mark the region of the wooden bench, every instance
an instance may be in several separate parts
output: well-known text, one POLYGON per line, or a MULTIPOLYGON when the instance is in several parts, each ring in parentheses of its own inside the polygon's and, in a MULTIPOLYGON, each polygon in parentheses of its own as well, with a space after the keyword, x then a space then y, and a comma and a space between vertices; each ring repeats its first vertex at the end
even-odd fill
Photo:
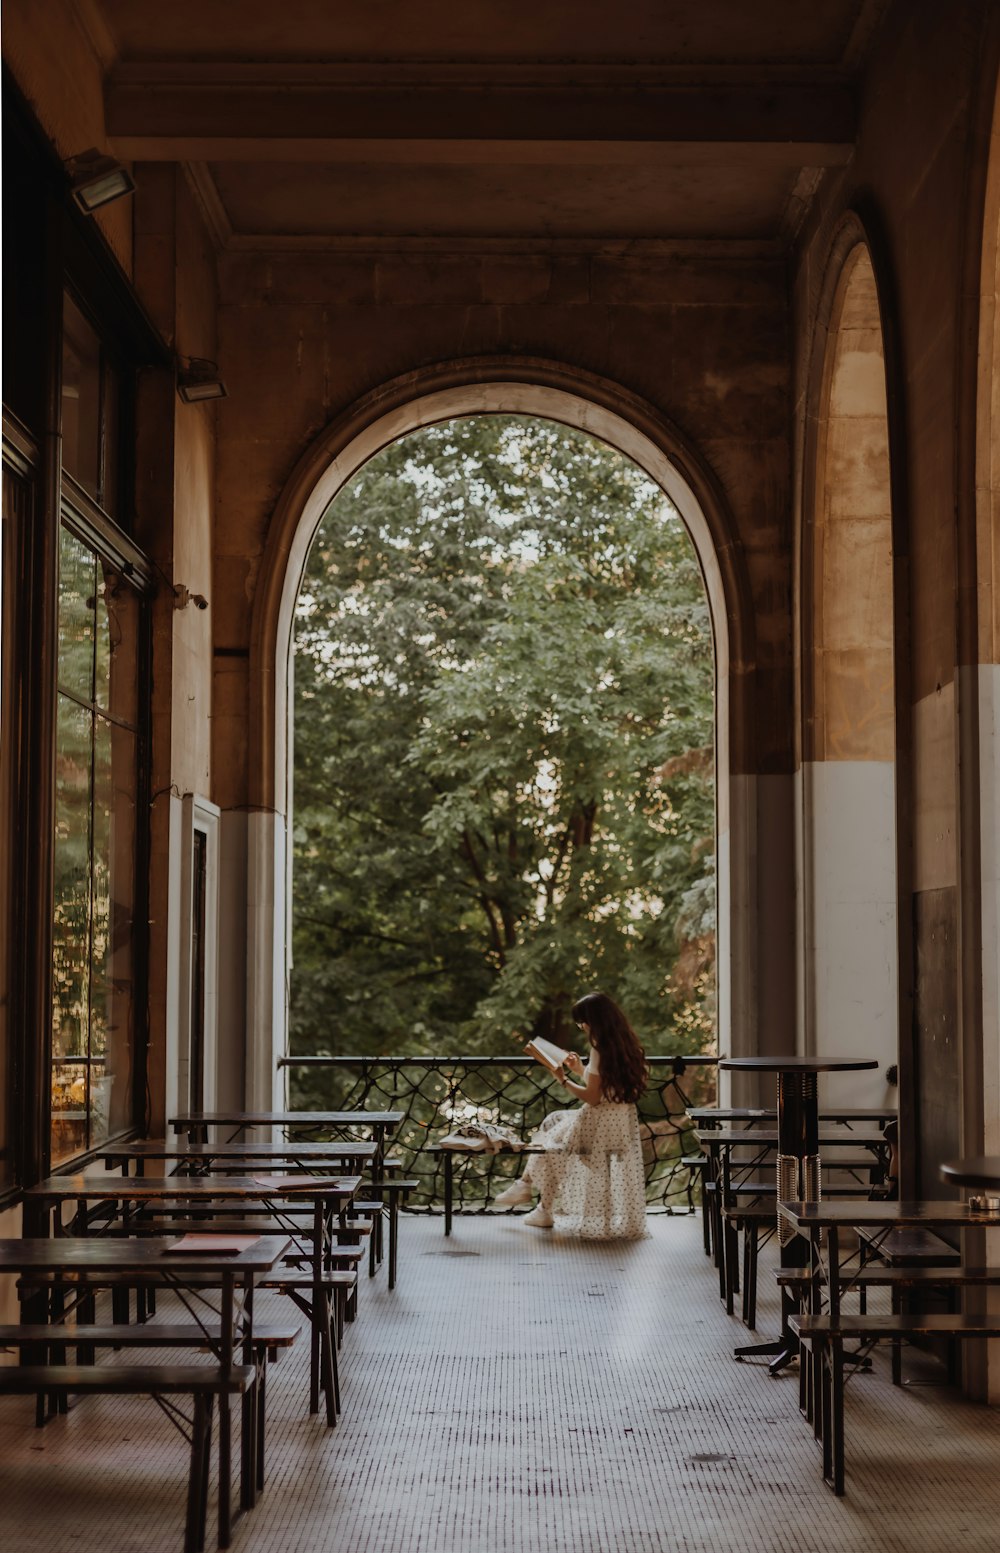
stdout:
POLYGON ((373 1277, 381 1261, 381 1226, 383 1215, 388 1212, 389 1242, 388 1269, 387 1283, 390 1291, 395 1289, 398 1267, 399 1223, 401 1203, 411 1190, 416 1190, 421 1184, 418 1179, 397 1179, 379 1181, 376 1189, 387 1194, 387 1199, 355 1200, 351 1206, 355 1212, 371 1215, 373 1224, 377 1229, 370 1243, 369 1275, 373 1277))
POLYGON ((441 1156, 444 1162, 444 1236, 450 1236, 452 1228, 454 1192, 454 1161, 456 1156, 471 1161, 486 1159, 491 1162, 499 1157, 517 1160, 547 1152, 544 1148, 537 1146, 527 1146, 521 1149, 504 1149, 497 1153, 484 1149, 473 1149, 446 1147, 440 1144, 431 1144, 425 1152, 441 1156))
MULTIPOLYGON (((184 1548, 186 1553, 201 1553, 205 1546, 208 1485, 211 1454, 212 1410, 215 1397, 256 1394, 254 1366, 236 1366, 226 1374, 216 1367, 85 1365, 0 1365, 0 1395, 147 1395, 154 1398, 191 1396, 194 1414, 188 1420, 176 1407, 162 1408, 190 1444, 190 1456, 184 1548)), ((248 1450, 244 1449, 241 1479, 241 1511, 251 1508, 255 1499, 255 1478, 248 1450)), ((228 1432, 220 1429, 220 1480, 229 1483, 228 1432)), ((228 1545, 230 1526, 223 1524, 223 1510, 220 1502, 220 1546, 228 1545)))
POLYGON ((310 1413, 317 1413, 324 1365, 329 1366, 325 1385, 321 1386, 326 1396, 328 1426, 335 1427, 341 1406, 338 1350, 343 1337, 345 1315, 351 1320, 356 1309, 358 1271, 344 1268, 332 1268, 324 1271, 319 1282, 319 1296, 327 1305, 323 1320, 324 1332, 322 1336, 314 1317, 314 1302, 317 1296, 316 1280, 313 1272, 297 1271, 275 1272, 262 1279, 259 1287, 277 1292, 290 1299, 310 1320, 310 1413))
MULTIPOLYGON (((902 1341, 933 1337, 942 1337, 957 1340, 1000 1338, 1000 1313, 988 1313, 981 1315, 951 1313, 938 1315, 840 1315, 835 1318, 827 1314, 791 1315, 790 1324, 803 1346, 811 1346, 815 1351, 820 1382, 819 1430, 823 1448, 823 1476, 838 1496, 844 1494, 845 1474, 844 1425, 845 1341, 858 1342, 861 1354, 883 1340, 902 1341)), ((859 1356, 852 1356, 851 1365, 856 1365, 859 1356)))
MULTIPOLYGON (((76 1349, 79 1364, 82 1350, 87 1362, 92 1363, 92 1352, 105 1347, 116 1351, 143 1348, 181 1348, 217 1352, 220 1338, 218 1332, 208 1331, 194 1323, 163 1323, 146 1322, 135 1324, 122 1323, 70 1325, 48 1324, 0 1325, 0 1348, 20 1348, 22 1363, 63 1363, 66 1348, 76 1349), (33 1354, 24 1350, 40 1350, 33 1354)), ((256 1415, 256 1483, 259 1491, 265 1484, 267 1362, 277 1360, 278 1351, 290 1348, 300 1335, 302 1327, 256 1322, 250 1347, 257 1376, 256 1415)))
MULTIPOLYGON (((708 1201, 715 1243, 715 1258, 719 1276, 719 1292, 729 1314, 733 1314, 735 1294, 742 1291, 742 1319, 749 1328, 755 1329, 758 1260, 761 1240, 768 1240, 777 1220, 777 1186, 773 1176, 734 1183, 727 1180, 727 1173, 715 1180, 705 1180, 704 1194, 708 1201), (738 1238, 740 1230, 744 1233, 742 1285, 739 1270, 740 1257, 738 1238)), ((838 1185, 830 1190, 830 1196, 868 1198, 870 1188, 866 1185, 838 1185)), ((824 1170, 853 1169, 853 1163, 834 1160, 823 1162, 824 1170)))
POLYGON ((862 1251, 862 1265, 867 1265, 870 1258, 876 1257, 890 1266, 913 1267, 923 1265, 938 1267, 960 1265, 960 1253, 950 1244, 931 1230, 920 1228, 896 1228, 885 1234, 880 1229, 861 1226, 856 1229, 862 1251))
MULTIPOLYGON (((957 1312, 957 1296, 961 1288, 992 1285, 998 1281, 998 1268, 924 1265, 913 1266, 870 1263, 856 1269, 845 1269, 841 1294, 855 1289, 859 1296, 859 1314, 867 1314, 867 1291, 872 1288, 888 1288, 891 1293, 893 1315, 908 1314, 904 1307, 907 1294, 913 1291, 928 1291, 944 1294, 950 1314, 957 1312)), ((809 1270, 784 1269, 777 1274, 777 1284, 804 1298, 813 1281, 809 1270)), ((892 1381, 896 1386, 902 1383, 901 1358, 902 1344, 898 1339, 892 1344, 892 1381)), ((954 1343, 950 1347, 949 1380, 954 1382, 954 1343)), ((825 1277, 820 1276, 819 1283, 825 1285, 825 1277)))
POLYGON ((709 1206, 709 1199, 706 1192, 707 1174, 711 1161, 707 1154, 699 1152, 682 1156, 679 1164, 688 1171, 690 1176, 698 1182, 700 1189, 700 1199, 704 1250, 707 1256, 711 1256, 713 1248, 712 1225, 709 1206))

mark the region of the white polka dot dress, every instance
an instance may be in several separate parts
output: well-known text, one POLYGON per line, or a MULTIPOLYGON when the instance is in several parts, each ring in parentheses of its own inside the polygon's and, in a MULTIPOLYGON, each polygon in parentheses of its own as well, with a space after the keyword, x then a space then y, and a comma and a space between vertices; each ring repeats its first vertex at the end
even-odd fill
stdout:
MULTIPOLYGON (((544 1147, 547 1153, 531 1158, 522 1177, 537 1190, 560 1230, 594 1240, 637 1239, 646 1236, 645 1178, 636 1105, 603 1100, 574 1109, 550 1113, 533 1136, 532 1143, 544 1147)), ((593 1049, 584 1077, 599 1073, 599 1058, 593 1049)))

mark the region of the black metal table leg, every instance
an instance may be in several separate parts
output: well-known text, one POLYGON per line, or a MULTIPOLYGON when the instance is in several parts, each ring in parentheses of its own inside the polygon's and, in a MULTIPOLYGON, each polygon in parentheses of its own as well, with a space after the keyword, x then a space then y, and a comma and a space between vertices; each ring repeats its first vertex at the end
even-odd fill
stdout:
MULTIPOLYGON (((808 1200, 818 1189, 818 1090, 816 1074, 807 1072, 779 1072, 777 1101, 778 1115, 778 1198, 808 1200)), ((734 1357, 771 1357, 770 1372, 774 1376, 799 1355, 799 1343, 789 1324, 789 1318, 800 1309, 799 1298, 783 1286, 781 1293, 782 1316, 780 1337, 770 1343, 737 1346, 734 1357)), ((808 1243, 802 1236, 786 1231, 782 1223, 779 1227, 780 1262, 783 1269, 805 1267, 811 1254, 808 1243)))

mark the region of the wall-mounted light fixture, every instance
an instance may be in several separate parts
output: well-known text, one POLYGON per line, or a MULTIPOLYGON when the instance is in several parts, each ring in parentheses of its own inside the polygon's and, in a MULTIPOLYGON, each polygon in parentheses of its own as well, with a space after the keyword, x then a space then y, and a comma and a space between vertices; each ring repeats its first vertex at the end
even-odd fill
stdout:
POLYGON ((204 595, 193 593, 183 584, 177 584, 173 586, 174 600, 174 609, 182 610, 192 603, 199 610, 208 609, 208 601, 204 595))
POLYGON ((115 158, 101 152, 95 147, 66 160, 64 164, 69 177, 72 195, 79 208, 87 215, 109 203, 135 191, 135 183, 125 167, 115 158))
POLYGON ((217 363, 203 358, 181 358, 177 376, 177 390, 180 397, 185 403, 196 403, 228 397, 227 389, 219 374, 217 363))

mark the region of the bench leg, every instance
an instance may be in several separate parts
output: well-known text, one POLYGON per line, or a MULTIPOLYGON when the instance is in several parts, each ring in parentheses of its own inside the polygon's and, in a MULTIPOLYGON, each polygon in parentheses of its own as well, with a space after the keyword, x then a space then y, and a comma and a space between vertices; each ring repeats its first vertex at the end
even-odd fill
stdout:
POLYGON ((318 1310, 321 1322, 320 1343, 322 1370, 322 1384, 326 1405, 326 1418, 328 1426, 333 1427, 337 1424, 337 1361, 333 1331, 333 1320, 329 1294, 324 1289, 319 1296, 318 1310))
POLYGON ((748 1254, 745 1260, 744 1295, 745 1323, 750 1330, 756 1330, 756 1306, 758 1259, 758 1243, 759 1227, 756 1222, 750 1222, 743 1227, 748 1254))
POLYGON ((258 1394, 256 1414, 256 1488, 258 1493, 263 1491, 265 1484, 266 1450, 266 1402, 267 1380, 267 1358, 265 1354, 260 1365, 258 1384, 258 1394))
POLYGON ((374 1277, 380 1264, 381 1256, 380 1238, 378 1228, 381 1218, 381 1211, 371 1223, 371 1231, 369 1237, 368 1257, 369 1265, 369 1278, 374 1277))
POLYGON ((219 1472, 218 1495, 218 1547, 229 1548, 232 1538, 231 1474, 232 1468, 232 1431, 230 1399, 226 1393, 219 1393, 219 1472))
POLYGON ((738 1255, 738 1237, 733 1222, 727 1215, 723 1217, 723 1248, 725 1307, 728 1315, 732 1315, 734 1311, 734 1296, 738 1286, 736 1262, 738 1255))
POLYGON ((700 1195, 703 1241, 703 1245, 706 1256, 711 1255, 711 1231, 707 1195, 705 1191, 705 1173, 702 1169, 699 1173, 700 1179, 700 1195))
POLYGON ((193 1398, 193 1412, 184 1549, 186 1553, 202 1553, 205 1543, 205 1520, 211 1444, 211 1397, 198 1395, 193 1398))
POLYGON ((844 1495, 845 1468, 844 1463, 844 1362, 843 1343, 841 1339, 832 1339, 830 1346, 830 1362, 832 1402, 831 1414, 833 1482, 834 1493, 838 1496, 844 1495))
POLYGON ((398 1244, 399 1206, 398 1194, 393 1194, 390 1204, 389 1215, 389 1248, 388 1287, 391 1292, 395 1287, 397 1266, 398 1244))
POLYGON ((261 1370, 266 1364, 266 1356, 263 1356, 254 1383, 244 1396, 242 1404, 241 1429, 241 1461, 240 1504, 243 1511, 251 1510, 256 1502, 257 1480, 257 1439, 258 1435, 257 1412, 260 1402, 258 1386, 261 1370))
POLYGON ((831 1413, 831 1361, 828 1343, 818 1338, 814 1343, 816 1359, 816 1375, 820 1389, 818 1413, 818 1433, 822 1444, 823 1476, 825 1481, 831 1481, 833 1474, 831 1413))
POLYGON ((444 1150, 444 1176, 445 1222, 444 1232, 446 1237, 451 1236, 452 1226, 453 1200, 453 1156, 451 1150, 444 1150))
POLYGON ((320 1319, 319 1303, 322 1297, 314 1288, 312 1304, 312 1317, 310 1333, 310 1391, 309 1412, 314 1415, 319 1409, 320 1341, 319 1323, 320 1319))

